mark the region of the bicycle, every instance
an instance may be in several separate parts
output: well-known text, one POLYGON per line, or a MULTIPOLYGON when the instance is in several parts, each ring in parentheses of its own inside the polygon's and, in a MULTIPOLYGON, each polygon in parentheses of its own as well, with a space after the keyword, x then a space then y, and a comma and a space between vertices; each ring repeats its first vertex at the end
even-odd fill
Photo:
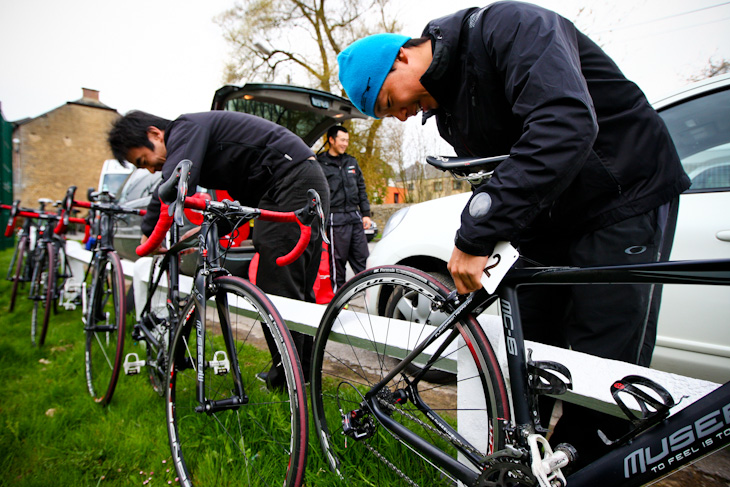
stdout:
POLYGON ((87 194, 87 202, 74 200, 76 187, 71 185, 62 203, 63 215, 59 228, 62 229, 67 223, 67 217, 74 207, 89 209, 87 232, 84 242, 88 240, 89 234, 93 235, 92 257, 87 268, 82 284, 82 320, 86 337, 85 344, 85 373, 88 392, 97 404, 106 406, 112 399, 122 365, 126 325, 125 282, 121 259, 112 246, 117 215, 128 214, 143 215, 147 210, 131 209, 119 205, 115 202, 114 195, 108 191, 95 192, 90 188, 87 194))
MULTIPOLYGON (((16 269, 16 275, 11 298, 13 304, 17 291, 17 287, 22 280, 23 261, 30 264, 30 285, 29 298, 34 302, 31 317, 31 344, 40 346, 44 344, 47 332, 51 309, 57 312, 57 302, 63 302, 64 296, 64 286, 67 280, 71 275, 65 252, 65 239, 62 231, 57 225, 61 218, 60 214, 44 212, 44 206, 51 200, 40 200, 42 206, 38 212, 21 210, 15 205, 15 215, 11 214, 9 225, 14 224, 15 217, 20 216, 38 220, 35 247, 27 252, 28 257, 17 260, 16 269)), ((86 224, 85 220, 78 218, 67 217, 67 222, 80 223, 86 224)))
MULTIPOLYGON (((572 386, 570 371, 556 362, 534 362, 525 348, 517 298, 519 286, 606 283, 670 283, 730 285, 730 260, 662 263, 590 268, 541 267, 510 269, 515 256, 507 245, 497 245, 485 271, 486 276, 507 272, 500 283, 488 278, 488 287, 461 297, 424 272, 398 265, 368 269, 351 280, 337 293, 325 311, 315 339, 312 363, 311 390, 314 425, 330 469, 341 479, 358 486, 363 478, 381 485, 458 485, 485 487, 508 486, 636 486, 662 477, 683 465, 730 443, 730 382, 671 416, 674 400, 664 388, 648 379, 632 375, 615 381, 611 392, 621 410, 627 415, 634 430, 617 440, 600 437, 615 449, 565 478, 562 469, 576 459, 573 447, 559 444, 554 451, 545 439, 537 405, 539 394, 560 395, 572 386), (499 299, 509 386, 493 348, 476 317, 499 299), (423 379, 430 371, 449 372, 453 379, 447 384, 428 383, 423 379), (470 394, 466 401, 453 395, 456 387, 469 387, 470 394), (631 401, 638 415, 625 404, 631 401)), ((471 181, 485 181, 503 158, 472 159, 438 158, 428 162, 471 181)))
MULTIPOLYGON (((18 238, 13 255, 10 262, 6 278, 13 283, 10 296, 9 311, 13 312, 18 290, 25 282, 29 282, 31 278, 32 264, 31 256, 35 248, 38 232, 38 225, 34 217, 26 217, 18 234, 18 238)), ((12 237, 19 212, 36 213, 35 210, 20 207, 20 200, 15 200, 12 205, 0 205, 0 209, 9 210, 9 216, 5 232, 5 237, 12 237)), ((48 199, 39 199, 40 208, 36 212, 43 213, 45 205, 53 202, 48 199)))
POLYGON ((140 336, 154 352, 145 361, 129 360, 128 368, 146 365, 165 387, 168 436, 174 463, 181 485, 302 485, 307 457, 308 418, 304 378, 295 346, 287 327, 273 304, 261 290, 246 280, 232 276, 225 270, 216 225, 219 220, 230 221, 236 228, 252 219, 299 223, 301 236, 292 252, 276 260, 280 266, 293 262, 307 246, 314 218, 322 213, 318 195, 311 190, 309 204, 299 211, 282 213, 247 207, 234 202, 185 198, 190 161, 181 161, 173 176, 159 188, 162 202, 173 202, 168 212, 164 203, 158 223, 148 241, 137 250, 138 255, 145 255, 157 247, 170 226, 172 238, 154 282, 150 283, 147 300, 137 327, 140 336), (179 297, 179 271, 176 256, 189 245, 178 236, 183 207, 201 211, 203 218, 195 237, 200 258, 190 295, 184 300, 179 297), (165 316, 156 315, 150 304, 160 279, 165 271, 169 282, 165 316), (273 364, 281 364, 285 379, 281 385, 265 381, 264 374, 273 364), (209 299, 215 300, 215 307, 208 308, 209 299), (158 375, 164 369, 166 380, 158 375))

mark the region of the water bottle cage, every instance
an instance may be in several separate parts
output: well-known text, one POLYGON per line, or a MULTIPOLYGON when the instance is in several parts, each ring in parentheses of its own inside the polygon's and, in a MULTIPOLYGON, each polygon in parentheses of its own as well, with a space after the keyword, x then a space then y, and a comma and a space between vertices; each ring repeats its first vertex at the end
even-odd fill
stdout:
POLYGON ((634 437, 649 428, 662 421, 669 416, 670 409, 676 404, 667 390, 655 382, 645 377, 630 375, 619 381, 614 382, 611 387, 611 394, 621 410, 632 423, 633 429, 627 434, 616 440, 609 440, 601 430, 597 432, 605 444, 610 445, 622 443, 634 437), (641 417, 628 407, 623 398, 624 394, 630 396, 637 404, 641 412, 641 417), (649 395, 644 389, 652 391, 655 395, 649 395))

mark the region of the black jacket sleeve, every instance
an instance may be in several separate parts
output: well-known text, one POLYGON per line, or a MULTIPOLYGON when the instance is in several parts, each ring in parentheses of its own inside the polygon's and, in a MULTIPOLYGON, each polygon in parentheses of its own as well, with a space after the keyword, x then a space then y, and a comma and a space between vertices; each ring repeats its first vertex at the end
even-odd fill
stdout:
POLYGON ((360 209, 361 215, 364 217, 370 217, 371 213, 370 210, 370 206, 363 174, 361 169, 358 164, 357 168, 358 174, 357 184, 358 188, 358 199, 359 197, 358 205, 360 209))
POLYGON ((589 155, 598 131, 595 113, 585 80, 582 76, 576 31, 572 24, 556 14, 543 9, 515 8, 515 4, 505 3, 482 9, 476 22, 481 26, 479 47, 469 46, 495 67, 504 81, 504 94, 512 109, 512 114, 522 125, 522 134, 510 149, 510 157, 499 166, 491 180, 477 189, 462 213, 461 226, 454 242, 461 251, 474 255, 488 255, 498 240, 515 240, 541 211, 545 211, 577 175, 589 155))

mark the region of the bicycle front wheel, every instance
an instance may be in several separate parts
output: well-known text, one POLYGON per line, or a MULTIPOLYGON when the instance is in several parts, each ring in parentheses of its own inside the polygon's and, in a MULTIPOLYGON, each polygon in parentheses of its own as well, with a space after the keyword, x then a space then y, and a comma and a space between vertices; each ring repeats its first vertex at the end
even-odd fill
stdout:
POLYGON ((37 258, 33 269, 31 285, 31 298, 33 301, 33 306, 31 318, 31 342, 40 346, 44 344, 48 328, 51 305, 54 298, 55 280, 55 255, 52 243, 40 244, 41 248, 37 258))
POLYGON ((84 330, 86 335, 85 350, 85 368, 88 391, 97 404, 107 405, 112 398, 121 368, 124 345, 125 325, 125 299, 124 278, 121 261, 116 253, 111 252, 99 257, 94 266, 87 308, 85 312, 85 323, 84 330))
POLYGON ((449 313, 441 308, 450 290, 427 274, 406 267, 391 266, 367 271, 345 285, 332 300, 325 312, 315 340, 311 384, 313 416, 322 449, 331 469, 350 485, 363 485, 363 479, 378 485, 454 486, 458 481, 474 485, 484 457, 504 447, 504 423, 508 420, 509 410, 505 384, 495 355, 481 327, 472 316, 466 316, 444 331, 436 341, 410 362, 400 363, 447 318, 449 313), (380 389, 373 390, 374 386, 385 379, 396 366, 401 370, 380 389), (442 379, 439 384, 426 382, 425 378, 437 370, 442 379))
POLYGON ((28 244, 28 237, 24 235, 19 238, 19 239, 11 268, 14 273, 12 278, 13 282, 10 298, 9 311, 13 311, 18 289, 25 276, 23 270, 28 265, 27 261, 30 257, 30 256, 27 250, 28 244))
POLYGON ((181 485, 252 486, 282 485, 292 487, 302 485, 305 470, 308 432, 305 384, 296 349, 286 326, 272 303, 262 291, 245 280, 234 277, 219 277, 214 279, 216 307, 208 306, 204 333, 195 325, 203 320, 192 299, 183 312, 184 321, 176 330, 170 354, 167 420, 171 450, 181 485), (264 375, 272 369, 272 365, 279 365, 282 375, 272 382, 272 374, 264 375), (198 357, 200 344, 203 352, 202 362, 198 357), (237 379, 240 371, 240 389, 237 379))

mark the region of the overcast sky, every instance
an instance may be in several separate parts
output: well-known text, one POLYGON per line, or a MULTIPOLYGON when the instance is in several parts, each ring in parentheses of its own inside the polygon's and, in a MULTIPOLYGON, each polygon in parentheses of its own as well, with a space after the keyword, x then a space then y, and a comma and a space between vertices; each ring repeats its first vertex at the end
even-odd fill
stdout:
MULTIPOLYGON (((212 18, 233 4, 233 0, 128 0, 111 2, 106 0, 0 0, 0 101, 5 119, 12 120, 34 117, 81 97, 81 87, 99 90, 102 102, 123 113, 133 109, 141 109, 172 119, 181 113, 208 110, 215 90, 220 86, 228 48, 212 18)), ((586 9, 577 22, 579 27, 600 43, 617 62, 626 75, 638 83, 651 99, 677 88, 705 65, 710 57, 730 59, 730 2, 718 0, 535 0, 575 21, 581 5, 586 9)), ((469 0, 396 0, 406 35, 418 36, 427 21, 462 8, 488 3, 469 0)))

